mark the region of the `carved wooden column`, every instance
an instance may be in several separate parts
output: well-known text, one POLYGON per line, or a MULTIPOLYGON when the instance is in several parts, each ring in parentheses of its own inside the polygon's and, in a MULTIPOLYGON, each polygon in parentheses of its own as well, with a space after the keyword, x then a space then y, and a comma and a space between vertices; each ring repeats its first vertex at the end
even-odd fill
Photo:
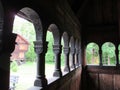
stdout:
POLYGON ((61 55, 61 51, 62 47, 61 45, 53 45, 54 57, 55 61, 54 59, 55 63, 55 70, 53 74, 53 76, 57 77, 61 77, 62 76, 61 67, 61 59, 60 61, 61 57, 60 59, 61 55))
POLYGON ((71 60, 71 68, 74 69, 75 67, 75 48, 70 48, 70 52, 71 58, 70 56, 71 60))
POLYGON ((116 48, 115 52, 116 60, 116 66, 119 66, 119 52, 118 45, 116 45, 116 47, 114 48, 116 48))
POLYGON ((76 54, 75 52, 76 61, 76 65, 78 68, 79 64, 79 57, 78 59, 79 54, 79 50, 80 49, 76 48, 76 54))
POLYGON ((78 49, 78 54, 79 66, 81 65, 82 56, 80 55, 82 55, 81 52, 82 48, 81 50, 81 42, 79 40, 78 49))
POLYGON ((79 66, 81 65, 81 49, 79 49, 79 50, 78 54, 79 52, 78 56, 79 66))
POLYGON ((99 64, 101 66, 103 66, 102 59, 102 49, 100 45, 99 50, 99 61, 100 59, 99 64))
POLYGON ((69 47, 64 47, 64 51, 65 63, 64 71, 66 72, 70 72, 69 59, 69 47))
POLYGON ((37 74, 36 79, 34 83, 34 86, 43 87, 45 87, 47 84, 47 79, 45 77, 45 54, 47 50, 47 46, 48 42, 47 42, 43 45, 42 41, 35 41, 34 44, 34 48, 37 55, 37 74))
POLYGON ((81 52, 80 50, 81 54, 81 64, 84 69, 86 65, 86 46, 83 44, 81 47, 81 52))

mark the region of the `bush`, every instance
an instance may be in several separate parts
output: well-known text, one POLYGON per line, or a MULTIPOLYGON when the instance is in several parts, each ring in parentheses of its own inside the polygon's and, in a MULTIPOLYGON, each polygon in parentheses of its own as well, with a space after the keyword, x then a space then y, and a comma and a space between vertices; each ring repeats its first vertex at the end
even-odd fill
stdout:
POLYGON ((26 61, 34 62, 36 59, 36 55, 34 51, 34 47, 33 43, 31 43, 28 50, 25 55, 26 59, 26 61))
POLYGON ((18 70, 18 66, 16 61, 14 59, 11 63, 10 68, 13 72, 17 72, 18 70))

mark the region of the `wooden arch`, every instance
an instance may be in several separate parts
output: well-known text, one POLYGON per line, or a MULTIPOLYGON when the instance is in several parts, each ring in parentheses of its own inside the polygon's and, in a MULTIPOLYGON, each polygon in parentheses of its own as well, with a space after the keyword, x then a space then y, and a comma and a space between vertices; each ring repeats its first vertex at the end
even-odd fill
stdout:
POLYGON ((56 24, 51 24, 48 29, 48 30, 52 32, 54 40, 54 45, 60 45, 61 43, 60 35, 58 27, 57 28, 56 24))
POLYGON ((114 51, 116 49, 115 46, 115 44, 111 42, 106 42, 102 44, 102 47, 108 43, 110 43, 113 47, 114 45, 114 51))
POLYGON ((64 47, 68 47, 69 45, 69 37, 67 32, 64 32, 63 35, 64 47))
POLYGON ((32 9, 27 7, 26 7, 22 9, 18 12, 18 15, 32 22, 34 26, 36 34, 36 40, 39 41, 43 41, 43 30, 41 21, 38 14, 32 9))
POLYGON ((79 46, 79 39, 76 39, 75 42, 75 48, 77 48, 78 50, 79 46))
POLYGON ((73 36, 71 36, 70 41, 70 46, 71 48, 75 48, 75 40, 73 36))

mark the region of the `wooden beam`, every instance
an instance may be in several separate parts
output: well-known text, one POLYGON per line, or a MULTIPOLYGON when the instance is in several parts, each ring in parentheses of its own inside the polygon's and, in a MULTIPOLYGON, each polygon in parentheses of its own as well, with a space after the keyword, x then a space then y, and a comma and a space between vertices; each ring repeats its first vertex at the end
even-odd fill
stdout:
POLYGON ((117 0, 117 8, 118 20, 118 24, 119 36, 119 42, 120 40, 120 0, 117 0))
POLYGON ((120 74, 120 67, 112 66, 105 66, 99 67, 101 66, 94 66, 96 65, 93 66, 87 65, 86 68, 88 72, 93 73, 97 73, 110 74, 120 74))
POLYGON ((103 25, 105 24, 101 25, 97 24, 99 25, 85 25, 81 26, 83 27, 83 29, 88 30, 92 31, 90 30, 95 31, 104 31, 104 32, 112 30, 116 31, 118 30, 116 30, 117 28, 116 24, 111 24, 103 25))
POLYGON ((84 0, 84 1, 81 7, 78 11, 77 14, 77 16, 79 19, 85 7, 87 6, 88 2, 89 1, 91 0, 84 0))

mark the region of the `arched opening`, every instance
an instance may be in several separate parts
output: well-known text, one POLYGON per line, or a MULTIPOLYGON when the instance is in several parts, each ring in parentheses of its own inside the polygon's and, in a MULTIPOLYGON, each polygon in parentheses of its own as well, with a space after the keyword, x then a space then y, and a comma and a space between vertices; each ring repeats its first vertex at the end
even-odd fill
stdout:
POLYGON ((109 42, 105 42, 102 46, 102 64, 105 65, 109 65, 107 66, 111 65, 114 66, 112 65, 116 65, 116 60, 115 49, 115 45, 113 43, 109 42))
POLYGON ((70 57, 69 55, 70 63, 70 67, 72 71, 75 67, 75 41, 73 36, 71 36, 69 44, 70 50, 70 57))
POLYGON ((62 38, 62 43, 63 47, 62 54, 64 54, 64 58, 60 58, 63 60, 64 60, 64 72, 70 72, 70 67, 69 62, 70 64, 69 59, 69 55, 70 51, 69 44, 69 37, 67 33, 68 32, 64 32, 62 38))
POLYGON ((99 65, 99 51, 98 53, 99 49, 99 48, 97 44, 92 42, 88 44, 86 48, 86 59, 87 65, 99 65))
POLYGON ((76 39, 75 44, 75 64, 77 68, 79 65, 79 41, 80 40, 76 39))
POLYGON ((120 45, 118 45, 118 60, 120 64, 120 45))
POLYGON ((51 24, 48 29, 49 29, 50 32, 51 30, 53 37, 54 40, 53 45, 54 58, 55 64, 55 69, 53 75, 55 77, 61 77, 62 76, 61 67, 61 50, 62 48, 61 43, 61 39, 58 27, 54 24, 51 24))
MULTIPOLYGON (((64 71, 64 67, 65 65, 64 58, 65 60, 64 53, 64 41, 62 36, 61 39, 61 71, 65 72, 64 71)), ((63 72, 63 74, 64 74, 64 73, 63 72)))
MULTIPOLYGON (((12 52, 11 60, 10 71, 11 69, 10 76, 10 81, 13 79, 14 79, 14 77, 18 78, 18 82, 16 79, 16 90, 22 89, 25 90, 23 89, 27 89, 32 86, 33 86, 33 82, 35 78, 35 76, 34 78, 36 69, 35 65, 36 59, 36 54, 34 52, 34 48, 33 41, 35 41, 35 32, 33 24, 30 22, 17 16, 15 16, 14 24, 13 29, 13 33, 16 33, 17 35, 15 49, 13 53, 12 52), (29 83, 28 81, 29 79, 29 83)), ((10 85, 12 86, 12 82, 10 82, 10 85)))
POLYGON ((34 45, 33 45, 33 41, 39 40, 38 41, 42 41, 42 26, 41 26, 41 21, 40 21, 39 17, 35 11, 27 7, 20 10, 20 11, 17 13, 18 16, 15 17, 15 21, 14 21, 14 27, 13 27, 13 31, 14 33, 17 33, 16 46, 17 48, 15 48, 15 53, 13 51, 11 59, 13 61, 11 62, 11 71, 13 69, 13 71, 17 71, 18 73, 17 74, 12 72, 12 71, 10 75, 10 87, 12 88, 13 87, 13 88, 16 87, 16 90, 21 90, 22 89, 22 90, 25 90, 31 87, 31 86, 33 86, 34 83, 35 77, 36 76, 36 64, 35 64, 38 60, 36 60, 37 57, 36 56, 35 52, 34 52, 34 45), (15 77, 16 76, 18 77, 18 83, 15 82, 16 83, 16 86, 14 86, 14 82, 13 82, 13 85, 11 85, 12 83, 11 83, 11 80, 16 79, 12 77, 15 77), (16 56, 20 58, 18 60, 16 60, 16 56), (28 44, 28 46, 24 44, 28 44), (16 64, 16 61, 17 61, 17 64, 16 64), (19 70, 17 71, 17 69, 19 70), (20 17, 17 17, 20 16, 20 17), (19 18, 22 17, 22 18, 19 18), (23 19, 23 18, 25 18, 23 19), (28 47, 29 46, 29 48, 28 47), (18 54, 16 55, 16 54, 18 54), (20 42, 20 43, 19 43, 20 42), (27 48, 26 48, 27 47, 27 48), (17 52, 17 53, 16 52, 17 52), (14 54, 13 54, 14 53, 14 54))
POLYGON ((54 66, 54 61, 55 63, 54 58, 53 47, 53 43, 54 41, 53 36, 51 31, 48 30, 50 29, 47 30, 46 41, 48 42, 48 46, 47 51, 45 58, 46 62, 45 60, 45 66, 46 78, 48 79, 48 83, 52 82, 51 81, 52 76, 53 78, 54 66))

